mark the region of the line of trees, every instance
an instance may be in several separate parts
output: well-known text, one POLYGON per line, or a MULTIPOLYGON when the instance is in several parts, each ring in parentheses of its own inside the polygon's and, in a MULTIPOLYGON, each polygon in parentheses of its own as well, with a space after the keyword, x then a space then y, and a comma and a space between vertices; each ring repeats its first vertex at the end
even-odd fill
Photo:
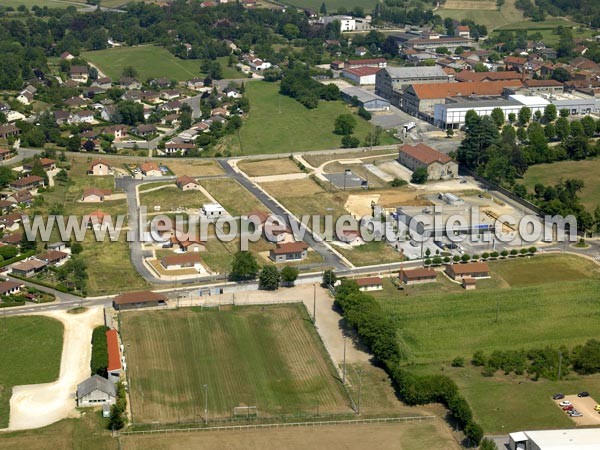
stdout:
POLYGON ((108 327, 104 326, 101 326, 94 328, 92 336, 92 352, 90 364, 91 373, 99 375, 103 377, 107 377, 108 357, 107 341, 106 336, 106 331, 108 331, 108 327))
MULTIPOLYGON (((406 347, 402 342, 397 332, 397 323, 384 311, 373 297, 361 291, 355 281, 349 280, 343 280, 340 286, 336 289, 335 304, 342 312, 349 325, 355 329, 361 341, 369 347, 377 362, 383 366, 389 375, 399 396, 407 403, 411 405, 425 404, 435 402, 439 402, 447 406, 457 425, 463 429, 470 443, 479 444, 483 437, 483 428, 474 421, 472 411, 466 400, 460 394, 457 386, 449 377, 442 375, 419 376, 410 372, 400 365, 406 354, 406 347)), ((329 276, 323 282, 330 282, 333 277, 329 276)))
POLYGON ((284 71, 283 78, 280 85, 280 93, 295 99, 307 108, 311 109, 318 108, 319 100, 334 101, 340 99, 340 92, 338 87, 333 84, 324 85, 311 78, 311 71, 305 67, 298 66, 292 69, 284 71))

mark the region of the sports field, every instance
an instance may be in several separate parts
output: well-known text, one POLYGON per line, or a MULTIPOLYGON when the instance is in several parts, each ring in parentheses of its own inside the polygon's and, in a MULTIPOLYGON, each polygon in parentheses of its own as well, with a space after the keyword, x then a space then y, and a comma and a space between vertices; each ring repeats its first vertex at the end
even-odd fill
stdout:
POLYGON ((577 178, 584 180, 584 187, 582 191, 579 195, 584 206, 590 211, 600 205, 600 178, 596 175, 600 170, 600 158, 577 161, 563 161, 550 164, 542 164, 530 166, 524 176, 524 183, 530 192, 534 192, 535 184, 541 183, 547 186, 556 184, 560 179, 577 178))
POLYGON ((474 352, 480 350, 488 354, 493 351, 566 346, 570 348, 597 336, 598 310, 597 292, 600 287, 600 269, 594 262, 573 256, 557 255, 538 256, 530 259, 520 258, 489 263, 495 279, 478 283, 478 290, 469 292, 443 289, 444 284, 422 286, 422 295, 415 294, 421 287, 414 286, 407 297, 400 292, 377 295, 382 305, 397 322, 401 343, 409 352, 410 370, 416 373, 433 374, 445 373, 455 380, 474 410, 476 418, 488 433, 504 433, 521 429, 563 427, 573 426, 571 421, 551 403, 550 396, 556 392, 574 393, 584 390, 600 394, 600 375, 582 377, 572 373, 559 382, 545 380, 533 381, 523 376, 497 374, 493 377, 482 377, 480 368, 472 367, 469 363, 474 352), (467 365, 463 368, 452 368, 449 363, 457 356, 463 356, 467 365))
MULTIPOLYGON (((292 98, 279 94, 279 83, 254 82, 246 84, 246 94, 250 102, 251 109, 245 122, 239 133, 242 147, 242 154, 279 153, 325 149, 341 147, 341 136, 333 133, 335 120, 339 115, 350 113, 350 108, 341 101, 330 102, 320 101, 317 109, 308 109, 292 98)), ((357 124, 355 135, 362 142, 367 134, 372 128, 371 124, 355 114, 357 124)), ((385 133, 382 137, 382 144, 392 143, 385 133)))
POLYGON ((8 317, 0 320, 0 339, 3 343, 0 347, 0 428, 8 427, 9 417, 9 404, 13 386, 51 382, 57 379, 59 374, 63 340, 63 325, 58 321, 50 318, 37 316, 27 317, 8 317))
MULTIPOLYGON (((153 78, 162 77, 182 81, 201 76, 200 68, 201 60, 184 60, 176 57, 163 47, 152 45, 144 45, 142 46, 114 48, 104 50, 83 52, 82 57, 95 65, 114 80, 118 80, 121 76, 124 68, 130 66, 134 67, 138 73, 138 78, 142 81, 153 78)), ((236 78, 240 75, 235 69, 227 67, 226 58, 219 58, 223 68, 223 77, 228 78, 236 78)))
POLYGON ((231 417, 233 407, 244 404, 258 407, 259 416, 307 413, 312 414, 318 408, 321 413, 349 413, 348 403, 340 384, 313 327, 301 305, 268 307, 240 307, 225 311, 189 309, 154 312, 129 312, 121 315, 122 331, 127 351, 132 412, 135 423, 171 423, 181 421, 202 421, 204 417, 205 391, 203 386, 208 385, 208 418, 231 417))
POLYGON ((464 1, 456 0, 449 0, 434 13, 444 18, 449 17, 456 20, 469 19, 480 25, 485 25, 489 31, 505 25, 525 20, 523 14, 515 6, 515 0, 506 0, 499 12, 495 6, 495 1, 479 0, 464 1))

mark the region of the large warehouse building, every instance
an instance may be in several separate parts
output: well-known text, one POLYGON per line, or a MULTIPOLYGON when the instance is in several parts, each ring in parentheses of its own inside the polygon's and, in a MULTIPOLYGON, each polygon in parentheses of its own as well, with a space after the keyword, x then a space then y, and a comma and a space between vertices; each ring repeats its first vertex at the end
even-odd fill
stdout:
POLYGON ((509 450, 595 450, 600 449, 600 429, 593 429, 588 429, 545 430, 516 432, 509 435, 509 450))

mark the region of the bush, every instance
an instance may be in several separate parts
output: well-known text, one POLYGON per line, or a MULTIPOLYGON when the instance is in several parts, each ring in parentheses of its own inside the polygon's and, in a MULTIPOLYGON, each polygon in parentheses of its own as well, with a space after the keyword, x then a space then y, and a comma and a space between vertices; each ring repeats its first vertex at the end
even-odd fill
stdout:
POLYGON ((496 251, 494 251, 490 253, 490 256, 493 258, 497 258, 499 257, 499 253, 496 251))
POLYGON ((497 369, 494 368, 490 366, 485 366, 483 370, 482 371, 482 375, 485 377, 492 377, 495 373, 497 369))
POLYGON ((429 258, 428 258, 424 260, 424 264, 427 266, 431 265, 432 264, 432 260, 429 258))
POLYGON ((452 364, 451 362, 452 367, 464 367, 464 362, 465 362, 463 357, 457 357, 453 359, 452 364))
POLYGON ((479 445, 482 439, 484 434, 481 426, 474 422, 470 422, 465 429, 465 433, 467 437, 471 444, 475 445, 479 445))
POLYGON ((513 257, 518 255, 518 250, 514 249, 513 248, 510 252, 510 256, 513 257))
POLYGON ((341 139, 341 144, 343 148, 355 148, 359 147, 360 143, 359 139, 351 135, 346 135, 341 139))
POLYGON ((360 107, 358 111, 358 115, 366 120, 371 120, 372 116, 370 112, 365 109, 363 108, 365 107, 360 107))
POLYGON ((490 257, 490 253, 487 252, 483 252, 482 254, 482 258, 485 260, 489 258, 490 257))
POLYGON ((476 351, 473 355, 471 363, 475 366, 484 366, 486 363, 486 359, 484 353, 481 351, 476 351))
POLYGON ((104 326, 100 326, 93 329, 92 340, 92 353, 90 365, 92 374, 96 374, 105 377, 107 376, 108 356, 106 333, 108 327, 104 326))
POLYGON ((391 187, 400 187, 404 186, 408 184, 408 182, 403 179, 399 178, 393 178, 395 179, 390 182, 391 187))

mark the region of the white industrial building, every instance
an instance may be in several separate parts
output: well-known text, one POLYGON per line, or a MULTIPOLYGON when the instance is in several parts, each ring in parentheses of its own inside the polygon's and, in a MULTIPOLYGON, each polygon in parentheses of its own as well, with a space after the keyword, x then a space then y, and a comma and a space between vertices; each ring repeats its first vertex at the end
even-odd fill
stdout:
POLYGON ((479 116, 490 116, 494 108, 500 108, 504 113, 506 120, 511 113, 518 115, 521 108, 528 107, 533 115, 537 111, 543 112, 548 104, 554 104, 558 110, 567 109, 571 115, 584 114, 600 111, 600 99, 582 95, 566 94, 535 96, 530 96, 516 94, 509 95, 507 99, 498 97, 483 98, 479 100, 465 100, 461 97, 451 97, 447 99, 445 104, 434 104, 434 125, 442 129, 451 128, 457 129, 464 125, 466 113, 470 110, 474 110, 479 116))
POLYGON ((509 450, 596 450, 600 448, 600 429, 589 428, 589 429, 546 430, 517 432, 509 434, 509 450))

